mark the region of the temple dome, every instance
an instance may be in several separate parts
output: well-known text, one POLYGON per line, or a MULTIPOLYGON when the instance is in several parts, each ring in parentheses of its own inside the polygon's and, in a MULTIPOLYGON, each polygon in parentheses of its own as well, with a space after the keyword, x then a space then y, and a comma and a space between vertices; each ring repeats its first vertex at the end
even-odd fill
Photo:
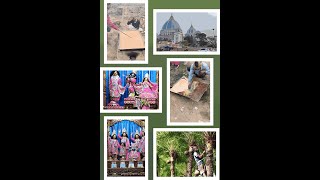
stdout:
POLYGON ((193 27, 192 23, 189 29, 188 29, 186 34, 184 35, 189 36, 193 36, 198 33, 199 33, 201 32, 197 30, 193 27))
POLYGON ((196 30, 193 26, 192 24, 191 27, 188 29, 187 34, 193 34, 197 31, 196 30))
POLYGON ((166 21, 162 27, 162 30, 178 30, 179 32, 183 32, 182 31, 179 24, 178 23, 173 17, 172 15, 171 15, 168 21, 166 21))

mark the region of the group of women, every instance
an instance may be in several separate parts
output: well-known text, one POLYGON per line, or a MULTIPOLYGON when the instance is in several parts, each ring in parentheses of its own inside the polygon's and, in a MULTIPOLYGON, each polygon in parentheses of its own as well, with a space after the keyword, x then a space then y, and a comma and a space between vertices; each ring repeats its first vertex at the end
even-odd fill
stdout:
POLYGON ((145 75, 142 82, 138 83, 137 82, 136 72, 131 72, 126 78, 126 85, 122 87, 122 83, 119 71, 112 71, 110 75, 109 89, 110 91, 110 100, 111 100, 110 104, 118 104, 121 96, 122 95, 128 90, 129 94, 128 98, 129 97, 133 97, 132 98, 138 97, 141 99, 154 99, 158 98, 158 86, 157 84, 150 81, 149 76, 150 75, 146 74, 145 75))
POLYGON ((136 131, 133 138, 133 133, 131 133, 130 138, 130 140, 125 129, 124 130, 123 128, 121 136, 120 133, 120 129, 117 137, 115 130, 113 130, 112 134, 108 138, 108 154, 112 159, 113 160, 121 160, 136 161, 143 160, 145 156, 145 133, 143 128, 139 133, 137 129, 136 131), (120 144, 119 142, 120 139, 120 144), (131 139, 131 144, 130 142, 131 139))

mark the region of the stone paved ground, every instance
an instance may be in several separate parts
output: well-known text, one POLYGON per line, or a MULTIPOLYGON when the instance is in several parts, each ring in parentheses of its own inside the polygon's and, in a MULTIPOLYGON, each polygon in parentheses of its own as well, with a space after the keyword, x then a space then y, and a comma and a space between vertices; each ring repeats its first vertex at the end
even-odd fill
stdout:
MULTIPOLYGON (((145 38, 145 24, 144 20, 145 12, 144 4, 138 3, 137 4, 133 3, 111 3, 111 7, 108 12, 109 15, 112 22, 116 24, 118 26, 120 30, 129 30, 127 26, 127 22, 133 18, 131 17, 137 17, 140 21, 140 25, 143 30, 142 35, 144 40, 145 38)), ((108 60, 112 61, 115 60, 128 60, 129 62, 129 58, 126 54, 130 51, 121 51, 118 55, 118 59, 117 56, 118 38, 118 34, 119 32, 113 29, 108 33, 107 48, 107 56, 108 60)), ((138 56, 136 57, 136 61, 144 61, 145 59, 145 52, 141 50, 139 51, 134 51, 138 53, 138 56)))

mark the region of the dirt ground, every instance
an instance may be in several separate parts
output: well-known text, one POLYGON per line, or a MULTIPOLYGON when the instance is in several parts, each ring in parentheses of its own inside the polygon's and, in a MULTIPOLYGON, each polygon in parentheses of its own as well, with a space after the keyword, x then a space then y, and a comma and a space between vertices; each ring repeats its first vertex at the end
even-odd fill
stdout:
MULTIPOLYGON (((209 122, 210 120, 210 85, 207 90, 202 97, 199 102, 196 102, 186 97, 170 92, 170 122, 209 122)), ((177 69, 171 65, 170 68, 170 88, 176 82, 183 76, 188 77, 188 74, 186 70, 186 67, 191 65, 192 62, 181 62, 179 68, 177 69)), ((209 66, 210 66, 210 62, 206 62, 209 66)))
MULTIPOLYGON (((134 17, 140 20, 140 27, 141 27, 143 31, 141 31, 141 33, 144 40, 145 38, 145 8, 144 4, 138 3, 137 4, 133 3, 112 3, 110 8, 108 11, 108 13, 112 22, 118 26, 121 31, 129 30, 128 27, 127 22, 131 20, 133 16, 134 17)), ((130 61, 128 55, 126 54, 134 51, 118 51, 118 34, 119 32, 113 29, 110 29, 112 31, 108 32, 107 43, 107 55, 108 61, 125 60, 126 60, 130 61)), ((137 50, 133 52, 139 53, 138 54, 135 61, 144 61, 145 59, 145 51, 143 50, 137 50)))

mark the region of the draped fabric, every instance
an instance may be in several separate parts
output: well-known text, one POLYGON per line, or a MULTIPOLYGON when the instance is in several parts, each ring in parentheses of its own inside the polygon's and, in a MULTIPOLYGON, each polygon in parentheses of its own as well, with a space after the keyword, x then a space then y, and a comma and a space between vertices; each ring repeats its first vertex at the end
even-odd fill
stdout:
POLYGON ((154 83, 153 83, 150 81, 146 81, 142 83, 141 86, 139 86, 135 87, 136 91, 139 93, 141 98, 157 98, 158 96, 158 84, 154 83))
MULTIPOLYGON (((157 71, 155 70, 146 70, 140 71, 140 70, 136 72, 136 76, 137 80, 136 83, 138 83, 142 82, 145 75, 146 74, 148 73, 149 74, 149 78, 151 82, 156 83, 157 75, 157 71)), ((110 75, 112 71, 107 70, 106 73, 106 99, 107 105, 110 101, 110 88, 109 90, 110 75)), ((126 77, 133 71, 131 70, 126 70, 122 71, 118 71, 121 79, 122 86, 126 86, 126 77)), ((120 106, 124 106, 124 98, 127 98, 129 95, 129 91, 127 86, 125 92, 120 98, 119 103, 120 106)))
MULTIPOLYGON (((139 133, 139 135, 142 128, 137 124, 132 121, 127 120, 123 120, 121 121, 116 123, 112 126, 110 126, 110 135, 112 134, 113 130, 115 130, 117 137, 120 129, 120 136, 122 133, 123 128, 125 128, 129 139, 130 139, 130 146, 132 141, 133 142, 130 137, 132 132, 133 134, 132 136, 134 137, 137 129, 139 133)), ((121 140, 118 138, 119 144, 121 140)))

